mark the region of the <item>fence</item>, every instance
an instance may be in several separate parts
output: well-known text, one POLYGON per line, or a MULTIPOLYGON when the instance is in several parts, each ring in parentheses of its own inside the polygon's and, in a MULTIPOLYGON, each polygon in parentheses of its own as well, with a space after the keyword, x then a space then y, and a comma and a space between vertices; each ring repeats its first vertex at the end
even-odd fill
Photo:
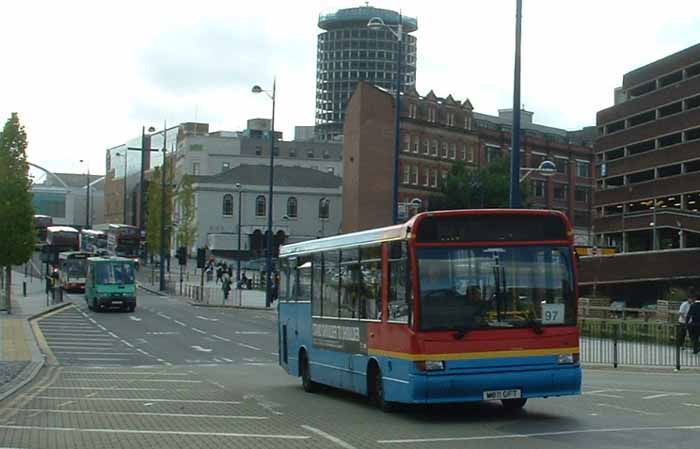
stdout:
POLYGON ((584 318, 579 320, 581 355, 581 361, 588 364, 599 365, 610 365, 616 368, 620 366, 646 366, 671 367, 676 369, 689 368, 700 368, 700 356, 692 354, 688 345, 688 338, 683 343, 678 340, 680 324, 661 321, 644 321, 634 320, 584 318))
POLYGON ((226 301, 224 301, 224 297, 222 289, 219 287, 201 287, 200 285, 192 284, 183 284, 182 289, 182 295, 193 300, 194 302, 204 304, 222 305, 225 304, 227 305, 242 306, 242 294, 243 290, 232 288, 226 301))

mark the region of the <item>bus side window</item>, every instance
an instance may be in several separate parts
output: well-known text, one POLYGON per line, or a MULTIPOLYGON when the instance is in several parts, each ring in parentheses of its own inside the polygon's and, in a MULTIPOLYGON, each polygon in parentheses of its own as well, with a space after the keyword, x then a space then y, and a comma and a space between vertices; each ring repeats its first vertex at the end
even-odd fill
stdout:
POLYGON ((339 268, 340 254, 339 250, 332 250, 324 253, 323 291, 322 304, 322 316, 327 317, 338 318, 338 308, 341 283, 339 268))
POLYGON ((311 301, 311 290, 312 262, 310 257, 303 258, 298 258, 297 272, 298 279, 296 285, 295 297, 297 301, 311 301))
POLYGON ((359 304, 359 298, 360 290, 359 290, 360 276, 359 250, 356 248, 350 248, 341 250, 341 258, 340 271, 341 281, 340 314, 340 318, 359 318, 358 314, 359 304))
POLYGON ((359 285, 360 299, 360 319, 381 319, 381 297, 382 275, 381 252, 381 246, 371 246, 373 247, 362 248, 360 258, 360 281, 359 285))
POLYGON ((389 288, 388 321, 407 323, 409 322, 411 303, 410 279, 408 265, 408 254, 407 247, 405 242, 391 243, 389 265, 389 288))
POLYGON ((312 292, 312 308, 314 316, 321 316, 323 312, 322 305, 322 298, 323 266, 323 257, 322 253, 317 253, 313 255, 312 274, 313 281, 312 292))
POLYGON ((289 293, 289 262, 287 258, 282 258, 279 260, 280 268, 280 275, 278 297, 282 300, 290 300, 289 293))

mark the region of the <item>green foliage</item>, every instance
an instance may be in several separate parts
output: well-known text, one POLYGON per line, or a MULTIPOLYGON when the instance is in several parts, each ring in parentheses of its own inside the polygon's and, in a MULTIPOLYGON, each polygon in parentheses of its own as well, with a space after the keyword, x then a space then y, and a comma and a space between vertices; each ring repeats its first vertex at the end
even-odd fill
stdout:
POLYGON ((179 245, 190 249, 194 243, 197 237, 197 230, 194 192, 192 186, 192 180, 190 176, 185 174, 182 180, 181 188, 177 195, 180 207, 180 214, 177 235, 177 240, 179 245))
POLYGON ((30 191, 31 184, 28 175, 28 165, 26 159, 27 138, 25 130, 19 120, 17 113, 12 113, 0 134, 0 266, 18 265, 24 263, 30 259, 32 255, 36 238, 33 226, 33 216, 32 195, 30 191))
MULTIPOLYGON (((147 243, 150 250, 155 253, 159 252, 161 241, 161 217, 162 197, 163 193, 162 186, 162 171, 161 167, 156 167, 151 174, 148 186, 147 197, 147 220, 146 224, 147 238, 147 243)), ((170 248, 170 231, 172 224, 173 181, 173 174, 172 165, 169 160, 165 165, 166 169, 165 216, 166 237, 165 248, 170 248)))
MULTIPOLYGON (((460 162, 453 164, 448 175, 441 183, 440 192, 429 197, 430 210, 474 209, 485 208, 507 208, 509 204, 510 160, 505 158, 493 162, 482 168, 470 169, 460 162)), ((527 207, 528 183, 522 183, 521 188, 521 207, 527 207)))

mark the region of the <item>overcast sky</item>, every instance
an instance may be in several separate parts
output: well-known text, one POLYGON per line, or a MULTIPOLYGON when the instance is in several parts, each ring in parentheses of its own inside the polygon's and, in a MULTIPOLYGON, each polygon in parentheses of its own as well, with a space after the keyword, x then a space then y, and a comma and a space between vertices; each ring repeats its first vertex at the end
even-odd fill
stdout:
MULTIPOLYGON (((161 127, 165 120, 169 124, 195 120, 210 123, 210 130, 244 130, 247 117, 269 117, 271 104, 264 96, 249 93, 253 83, 269 87, 275 74, 278 80, 277 127, 291 140, 294 125, 312 125, 314 120, 317 20, 319 13, 365 4, 351 0, 258 1, 130 1, 23 0, 3 3, 0 42, 3 62, 0 71, 0 118, 4 124, 11 112, 18 112, 29 134, 29 160, 54 171, 82 172, 79 159, 89 159, 92 173, 104 173, 105 150, 139 134, 142 125, 161 127)), ((576 0, 523 0, 522 102, 538 123, 569 129, 595 124, 595 112, 612 104, 614 88, 621 84, 623 73, 700 42, 700 9, 696 0, 576 0)), ((418 18, 417 90, 424 95, 432 88, 438 96, 452 95, 459 100, 469 98, 478 112, 493 114, 512 105, 513 44, 515 0, 385 0, 369 3, 373 6, 394 9, 418 18)))

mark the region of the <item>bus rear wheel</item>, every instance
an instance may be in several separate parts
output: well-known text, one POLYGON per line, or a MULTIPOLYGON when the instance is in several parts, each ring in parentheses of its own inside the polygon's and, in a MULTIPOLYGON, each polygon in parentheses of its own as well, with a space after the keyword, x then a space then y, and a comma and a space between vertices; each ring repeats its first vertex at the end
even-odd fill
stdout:
POLYGON ((303 389, 307 392, 312 393, 318 391, 318 384, 311 379, 309 363, 308 357, 304 351, 300 358, 300 367, 302 382, 303 389))
POLYGON ((517 411, 522 409, 525 405, 527 401, 527 398, 520 398, 516 399, 505 399, 501 400, 503 407, 508 411, 517 411))

